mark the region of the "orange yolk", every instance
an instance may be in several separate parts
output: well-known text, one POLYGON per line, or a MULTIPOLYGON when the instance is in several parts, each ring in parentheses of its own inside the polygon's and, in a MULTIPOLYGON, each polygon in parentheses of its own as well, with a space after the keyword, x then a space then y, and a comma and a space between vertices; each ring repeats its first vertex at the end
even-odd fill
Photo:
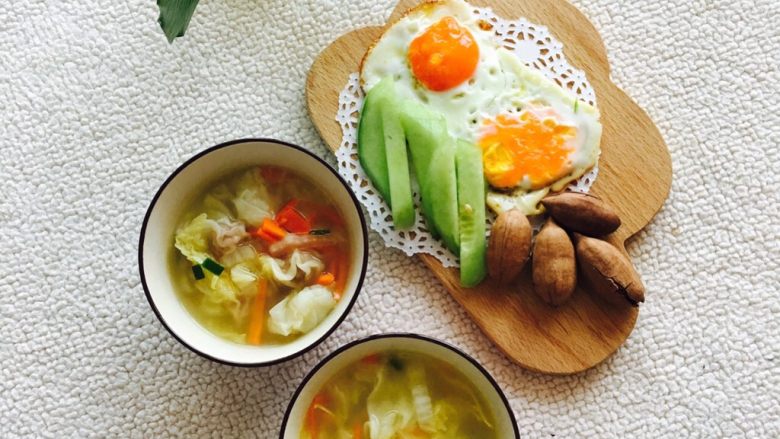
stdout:
POLYGON ((487 119, 484 123, 482 136, 479 140, 479 145, 482 149, 485 177, 491 185, 497 188, 512 188, 518 186, 526 176, 530 180, 531 189, 538 189, 546 186, 568 174, 572 168, 569 156, 574 148, 568 145, 566 141, 575 135, 575 128, 558 124, 555 119, 547 117, 541 119, 530 111, 524 111, 520 116, 503 114, 499 115, 494 119, 487 119))
POLYGON ((444 91, 452 88, 469 79, 475 71, 479 58, 479 48, 473 36, 468 29, 461 27, 453 17, 444 17, 411 42, 408 53, 408 58, 413 74, 424 86, 433 91, 444 91))

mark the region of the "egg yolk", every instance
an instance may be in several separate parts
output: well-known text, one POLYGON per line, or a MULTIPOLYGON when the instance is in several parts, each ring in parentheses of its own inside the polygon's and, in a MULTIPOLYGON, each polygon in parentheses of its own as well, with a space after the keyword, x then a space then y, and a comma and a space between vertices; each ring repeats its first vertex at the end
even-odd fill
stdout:
POLYGON ((444 91, 452 88, 466 81, 474 74, 479 58, 479 48, 472 34, 452 17, 444 17, 411 42, 408 52, 408 59, 413 73, 419 82, 432 91, 444 91))
POLYGON ((483 162, 485 177, 493 187, 508 189, 520 185, 527 177, 532 190, 545 187, 569 173, 573 167, 568 157, 574 149, 566 142, 575 135, 576 131, 574 127, 559 124, 553 117, 541 117, 533 112, 525 111, 518 115, 501 114, 494 119, 484 121, 482 135, 478 142, 483 152, 483 162))

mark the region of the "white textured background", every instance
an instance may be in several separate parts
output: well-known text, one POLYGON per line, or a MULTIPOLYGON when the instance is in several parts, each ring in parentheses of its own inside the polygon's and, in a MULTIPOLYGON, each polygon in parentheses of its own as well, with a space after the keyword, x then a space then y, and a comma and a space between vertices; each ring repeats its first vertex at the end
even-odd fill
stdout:
POLYGON ((156 188, 175 167, 202 148, 230 139, 249 136, 273 136, 302 144, 323 155, 326 151, 306 115, 303 90, 307 70, 318 51, 344 31, 363 25, 383 23, 394 1, 202 0, 186 37, 169 46, 156 25, 157 10, 152 0, 18 0, 0 5, 0 387, 0 437, 62 437, 275 436, 288 399, 307 370, 324 355, 347 340, 382 331, 418 331, 455 343, 487 365, 509 395, 524 437, 780 437, 780 201, 778 194, 780 179, 780 4, 775 0, 575 1, 601 32, 609 52, 615 79, 657 122, 671 150, 675 177, 669 201, 651 224, 629 247, 649 290, 636 329, 622 349, 603 365, 575 377, 547 377, 525 372, 500 355, 420 264, 384 247, 373 234, 367 285, 351 315, 329 340, 305 356, 269 369, 247 370, 210 363, 180 346, 158 323, 144 297, 137 270, 137 240, 143 215, 156 188))

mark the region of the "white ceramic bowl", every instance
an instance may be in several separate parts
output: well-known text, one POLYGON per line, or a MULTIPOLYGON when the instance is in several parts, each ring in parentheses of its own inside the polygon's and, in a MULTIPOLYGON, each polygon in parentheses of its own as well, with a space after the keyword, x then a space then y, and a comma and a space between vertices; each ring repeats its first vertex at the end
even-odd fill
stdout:
POLYGON ((164 182, 151 202, 142 226, 139 245, 139 265, 142 284, 151 307, 163 325, 177 340, 196 353, 218 362, 239 366, 258 366, 274 364, 289 359, 310 349, 327 337, 343 320, 355 302, 363 281, 367 264, 367 228, 357 199, 344 180, 320 158, 298 146, 272 139, 243 139, 220 144, 201 152, 185 162, 164 182), (184 209, 212 183, 219 178, 248 167, 263 164, 289 168, 318 185, 332 199, 344 216, 349 234, 353 258, 350 275, 343 296, 333 311, 314 329, 288 344, 273 346, 257 346, 243 345, 222 339, 200 325, 177 298, 168 263, 174 249, 173 242, 174 233, 184 209))
POLYGON ((304 379, 296 391, 286 411, 280 431, 279 439, 298 439, 307 410, 316 394, 327 381, 346 366, 368 355, 389 350, 408 351, 428 355, 452 365, 474 384, 484 398, 496 422, 497 437, 502 439, 519 438, 519 433, 515 418, 507 399, 492 376, 474 359, 458 349, 448 344, 432 338, 416 334, 404 333, 392 333, 376 335, 352 342, 340 348, 322 360, 304 379))

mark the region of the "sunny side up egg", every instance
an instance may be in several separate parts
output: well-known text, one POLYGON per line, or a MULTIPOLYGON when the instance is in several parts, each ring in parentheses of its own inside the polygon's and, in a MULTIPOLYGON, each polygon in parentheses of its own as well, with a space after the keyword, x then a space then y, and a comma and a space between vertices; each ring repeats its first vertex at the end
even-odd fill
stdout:
POLYGON ((512 53, 499 45, 489 27, 479 22, 470 5, 462 0, 448 0, 420 4, 388 28, 365 56, 361 65, 361 82, 366 93, 383 78, 391 76, 400 98, 419 101, 445 116, 450 135, 473 142, 482 148, 484 173, 489 186, 486 200, 489 207, 497 213, 518 207, 527 215, 541 213, 540 200, 550 191, 560 191, 594 166, 600 153, 601 126, 598 109, 577 99, 538 71, 525 65, 512 53))

